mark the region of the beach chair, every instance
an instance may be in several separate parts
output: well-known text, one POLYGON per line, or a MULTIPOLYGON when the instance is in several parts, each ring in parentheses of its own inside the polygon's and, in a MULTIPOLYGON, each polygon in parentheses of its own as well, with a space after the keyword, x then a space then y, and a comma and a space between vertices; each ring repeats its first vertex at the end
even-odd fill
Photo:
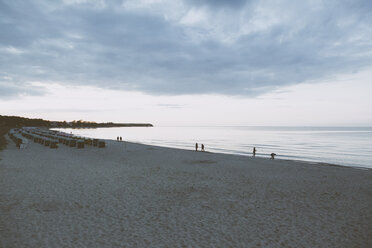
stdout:
POLYGON ((80 149, 84 148, 84 144, 85 144, 84 140, 78 140, 77 143, 77 148, 80 149))
POLYGON ((74 139, 70 139, 69 142, 69 147, 76 147, 76 140, 74 139))
POLYGON ((100 148, 104 148, 106 145, 104 141, 99 141, 98 144, 99 149, 100 148))
POLYGON ((50 148, 54 149, 58 148, 58 142, 56 141, 51 141, 50 146, 50 148))

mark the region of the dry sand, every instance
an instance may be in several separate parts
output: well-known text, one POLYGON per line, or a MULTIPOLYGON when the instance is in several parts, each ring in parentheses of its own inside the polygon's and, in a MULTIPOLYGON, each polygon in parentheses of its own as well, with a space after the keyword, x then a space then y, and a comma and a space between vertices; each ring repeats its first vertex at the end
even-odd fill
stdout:
POLYGON ((108 141, 108 147, 103 149, 91 147, 79 149, 62 146, 55 150, 31 142, 25 149, 17 149, 10 140, 8 147, 0 153, 0 247, 195 247, 359 247, 372 247, 372 170, 363 170, 352 168, 314 164, 302 162, 264 159, 163 148, 123 142, 108 141))

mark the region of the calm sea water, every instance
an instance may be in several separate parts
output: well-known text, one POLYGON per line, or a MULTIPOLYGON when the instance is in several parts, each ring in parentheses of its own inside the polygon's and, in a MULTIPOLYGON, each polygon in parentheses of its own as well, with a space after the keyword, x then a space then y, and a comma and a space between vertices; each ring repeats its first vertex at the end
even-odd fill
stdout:
POLYGON ((283 159, 302 160, 316 162, 332 163, 341 165, 372 168, 372 127, 256 127, 170 127, 132 127, 110 128, 84 129, 57 129, 62 131, 67 132, 82 136, 116 140, 116 136, 122 136, 125 141, 161 146, 188 149, 193 150, 196 142, 204 144, 207 151, 223 153, 237 154, 251 156, 253 147, 257 149, 257 156, 268 158, 270 153, 276 153, 278 159, 283 159))

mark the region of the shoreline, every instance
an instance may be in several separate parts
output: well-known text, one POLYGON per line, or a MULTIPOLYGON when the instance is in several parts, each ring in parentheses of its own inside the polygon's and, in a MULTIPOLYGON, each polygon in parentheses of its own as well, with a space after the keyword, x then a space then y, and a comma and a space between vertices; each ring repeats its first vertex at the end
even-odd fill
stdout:
POLYGON ((1 153, 0 168, 0 209, 2 213, 0 220, 0 247, 116 247, 173 247, 178 246, 211 247, 370 247, 370 225, 372 218, 372 170, 363 171, 351 167, 322 165, 276 159, 255 158, 239 155, 204 152, 109 140, 106 148, 88 147, 79 149, 62 145, 56 150, 37 143, 28 143, 24 149, 18 149, 7 137, 8 145, 1 153))
POLYGON ((356 141, 352 144, 336 142, 345 135, 349 138, 353 137, 352 133, 337 135, 334 140, 329 140, 327 135, 334 135, 330 133, 325 134, 321 133, 317 140, 310 137, 308 132, 299 132, 292 130, 299 138, 298 142, 292 139, 279 143, 281 138, 275 138, 276 136, 281 137, 289 137, 291 134, 287 132, 281 133, 281 130, 266 132, 247 130, 231 130, 223 129, 220 134, 218 130, 213 130, 206 132, 202 130, 189 128, 184 129, 176 128, 166 129, 161 127, 157 129, 149 130, 136 129, 132 131, 118 128, 111 131, 107 129, 98 129, 90 131, 68 129, 60 130, 71 132, 79 135, 88 136, 94 138, 98 137, 104 139, 116 140, 117 135, 121 135, 128 141, 164 147, 187 149, 193 150, 195 142, 206 144, 206 150, 217 153, 251 156, 253 147, 257 147, 257 152, 256 157, 270 158, 270 154, 273 152, 277 154, 276 159, 295 160, 320 163, 326 163, 350 167, 367 168, 372 169, 371 152, 365 149, 363 145, 362 140, 356 141), (234 137, 239 134, 242 138, 234 137), (348 148, 351 144, 353 148, 348 148), (227 132, 232 131, 231 135, 227 132))
MULTIPOLYGON (((347 168, 352 168, 354 169, 370 171, 372 168, 360 166, 355 166, 338 164, 318 161, 313 161, 298 159, 281 159, 279 155, 279 158, 274 159, 276 160, 285 161, 310 165, 327 166, 347 168)), ((114 139, 99 139, 107 142, 105 143, 113 142, 133 144, 146 146, 163 149, 162 148, 179 150, 184 151, 194 151, 196 150, 175 147, 155 145, 148 144, 144 143, 127 141, 117 141, 114 139)), ((239 156, 247 158, 269 160, 271 159, 262 156, 258 156, 254 157, 247 155, 232 153, 228 153, 209 151, 205 151, 202 153, 207 153, 225 155, 235 156, 239 156)), ((6 134, 4 132, 3 136, 8 142, 3 145, 2 150, 0 146, 0 154, 7 146, 12 144, 12 141, 9 141, 8 138, 5 138, 6 134)), ((37 128, 48 130, 55 129, 48 127, 39 127, 37 128)), ((90 129, 89 127, 85 128, 71 128, 74 129, 90 129)), ((5 127, 5 129, 9 131, 12 127, 5 127)), ((100 128, 112 128, 110 127, 97 127, 100 128)), ((65 128, 58 127, 58 129, 63 129, 65 128)), ((196 152, 202 152, 201 150, 196 152)), ((1 155, 0 158, 1 160, 1 155)))
MULTIPOLYGON (((292 163, 298 163, 305 164, 310 166, 314 165, 323 166, 340 167, 345 168, 349 168, 361 170, 365 170, 369 171, 372 170, 372 168, 359 166, 352 166, 348 165, 336 164, 325 162, 310 161, 298 159, 283 159, 279 157, 280 158, 276 158, 273 160, 280 161, 286 161, 292 163)), ((125 143, 139 145, 147 146, 155 148, 163 149, 163 148, 167 149, 171 149, 185 151, 191 151, 195 152, 195 150, 175 147, 165 146, 154 145, 137 142, 125 141, 117 141, 113 139, 99 139, 106 141, 104 142, 125 143)), ((199 153, 206 153, 222 155, 234 156, 246 158, 259 159, 266 160, 270 160, 270 158, 269 157, 257 156, 255 157, 247 155, 230 153, 226 153, 209 151, 196 151, 199 153)))

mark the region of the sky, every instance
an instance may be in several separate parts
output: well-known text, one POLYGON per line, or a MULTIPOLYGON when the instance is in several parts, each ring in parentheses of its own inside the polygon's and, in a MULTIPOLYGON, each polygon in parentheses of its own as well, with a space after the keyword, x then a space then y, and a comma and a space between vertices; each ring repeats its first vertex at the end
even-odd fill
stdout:
POLYGON ((0 0, 0 114, 69 121, 80 119, 101 122, 144 122, 159 125, 200 125, 331 126, 372 126, 372 0, 313 0, 309 1, 239 0, 45 0, 6 1, 0 0))

